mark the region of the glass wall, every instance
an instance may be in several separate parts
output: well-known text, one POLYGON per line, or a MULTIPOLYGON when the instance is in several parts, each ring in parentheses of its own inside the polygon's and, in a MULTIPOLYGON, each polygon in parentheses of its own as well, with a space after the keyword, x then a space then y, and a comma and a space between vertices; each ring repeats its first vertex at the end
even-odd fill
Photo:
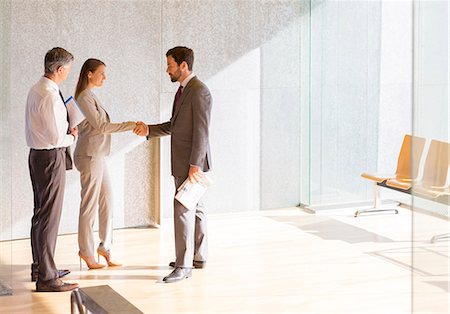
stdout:
POLYGON ((0 180, 1 184, 0 193, 0 295, 6 295, 11 293, 10 289, 12 281, 12 250, 11 242, 5 241, 11 238, 12 225, 11 220, 11 161, 10 124, 10 110, 9 101, 10 97, 9 84, 9 51, 10 41, 10 4, 6 1, 0 1, 0 74, 0 105, 0 180))
POLYGON ((310 66, 308 73, 302 72, 302 87, 309 86, 309 94, 302 93, 302 171, 301 202, 315 210, 354 205, 370 199, 372 194, 372 183, 364 181, 360 176, 362 172, 387 174, 395 172, 398 155, 405 133, 425 138, 425 147, 419 163, 418 177, 409 194, 383 189, 382 193, 389 195, 410 207, 412 215, 410 243, 408 240, 407 256, 412 272, 412 308, 414 313, 433 312, 448 313, 450 306, 450 204, 450 143, 449 64, 450 6, 447 0, 413 1, 328 1, 312 0, 306 28, 302 29, 303 56, 302 63, 309 62, 310 66))
POLYGON ((426 139, 426 146, 421 160, 420 179, 413 185, 413 222, 412 231, 413 255, 412 259, 413 271, 413 290, 412 307, 414 313, 423 313, 431 310, 437 313, 448 313, 450 306, 449 296, 450 288, 450 226, 449 217, 450 207, 449 203, 450 127, 449 83, 449 25, 450 7, 448 1, 438 0, 436 1, 415 1, 414 8, 414 134, 426 139))
POLYGON ((303 80, 302 85, 310 84, 309 109, 301 109, 308 115, 309 121, 302 116, 302 130, 308 129, 308 139, 302 140, 302 158, 308 157, 302 167, 302 197, 301 202, 316 210, 350 204, 361 204, 368 205, 373 193, 372 183, 361 178, 361 172, 372 172, 391 173, 395 171, 398 153, 405 134, 411 134, 412 70, 412 1, 393 2, 387 1, 328 1, 312 0, 309 23, 309 37, 303 36, 303 51, 309 51, 310 67, 310 80, 303 80))

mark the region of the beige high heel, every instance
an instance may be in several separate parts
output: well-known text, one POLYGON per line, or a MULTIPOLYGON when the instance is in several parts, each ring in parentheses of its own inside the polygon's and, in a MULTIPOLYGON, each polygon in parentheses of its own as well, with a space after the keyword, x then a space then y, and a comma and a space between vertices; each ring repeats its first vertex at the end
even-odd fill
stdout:
POLYGON ((97 250, 98 257, 98 261, 100 261, 100 256, 104 257, 109 267, 122 266, 122 264, 114 262, 111 261, 111 256, 110 251, 105 249, 103 246, 99 246, 97 250))
POLYGON ((92 256, 88 256, 90 257, 82 256, 79 251, 78 254, 80 262, 80 270, 82 270, 82 260, 84 261, 89 269, 98 269, 103 268, 107 265, 101 264, 96 262, 94 257, 92 256))

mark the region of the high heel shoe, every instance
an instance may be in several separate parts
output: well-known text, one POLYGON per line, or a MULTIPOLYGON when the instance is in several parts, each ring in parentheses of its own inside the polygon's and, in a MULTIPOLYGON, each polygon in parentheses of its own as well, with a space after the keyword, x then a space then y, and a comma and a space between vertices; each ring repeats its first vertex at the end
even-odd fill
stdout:
POLYGON ((79 253, 78 254, 80 262, 80 270, 82 270, 82 261, 83 259, 89 269, 98 269, 106 267, 104 266, 106 265, 102 264, 96 262, 94 257, 92 256, 86 257, 88 256, 82 256, 79 251, 79 253))
POLYGON ((97 250, 98 257, 98 261, 100 261, 100 256, 104 257, 106 261, 108 266, 111 267, 118 266, 122 266, 122 264, 114 262, 111 261, 111 256, 110 251, 101 246, 99 246, 97 250))

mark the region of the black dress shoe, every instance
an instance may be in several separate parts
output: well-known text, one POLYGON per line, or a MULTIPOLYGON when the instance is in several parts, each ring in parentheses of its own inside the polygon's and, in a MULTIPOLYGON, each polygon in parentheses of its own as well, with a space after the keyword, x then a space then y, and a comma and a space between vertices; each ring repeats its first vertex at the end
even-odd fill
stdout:
POLYGON ((163 278, 163 281, 167 283, 171 283, 179 281, 190 277, 192 273, 192 269, 190 268, 186 268, 176 267, 169 275, 163 278))
MULTIPOLYGON (((58 270, 58 277, 61 278, 69 274, 70 274, 70 270, 66 269, 62 269, 64 270, 58 270)), ((34 282, 38 280, 38 278, 39 272, 36 270, 31 273, 31 281, 34 282)))
POLYGON ((53 280, 47 281, 39 281, 39 279, 36 283, 36 292, 64 292, 73 290, 78 288, 79 286, 78 284, 74 283, 65 283, 60 279, 58 278, 53 280))
MULTIPOLYGON (((206 261, 195 261, 194 259, 193 263, 193 267, 197 269, 201 269, 206 267, 206 261)), ((175 268, 175 262, 170 262, 169 265, 170 267, 175 268)))

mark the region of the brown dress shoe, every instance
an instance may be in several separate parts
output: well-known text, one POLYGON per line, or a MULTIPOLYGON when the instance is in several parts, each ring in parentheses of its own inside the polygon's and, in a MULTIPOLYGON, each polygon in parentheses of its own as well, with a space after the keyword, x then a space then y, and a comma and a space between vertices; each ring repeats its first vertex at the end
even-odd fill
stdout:
MULTIPOLYGON (((206 267, 206 261, 195 261, 194 259, 193 263, 193 267, 197 269, 201 269, 206 267)), ((170 262, 169 265, 170 267, 175 268, 175 262, 170 262)))
POLYGON ((73 290, 78 288, 80 286, 76 283, 64 283, 61 279, 57 278, 52 280, 46 281, 39 281, 39 279, 36 283, 36 292, 64 292, 73 290))
MULTIPOLYGON (((31 274, 31 280, 32 282, 36 282, 38 279, 38 277, 39 273, 37 269, 35 270, 33 270, 31 274)), ((69 274, 70 274, 70 270, 66 269, 62 269, 64 270, 58 270, 58 277, 61 278, 69 274)))

